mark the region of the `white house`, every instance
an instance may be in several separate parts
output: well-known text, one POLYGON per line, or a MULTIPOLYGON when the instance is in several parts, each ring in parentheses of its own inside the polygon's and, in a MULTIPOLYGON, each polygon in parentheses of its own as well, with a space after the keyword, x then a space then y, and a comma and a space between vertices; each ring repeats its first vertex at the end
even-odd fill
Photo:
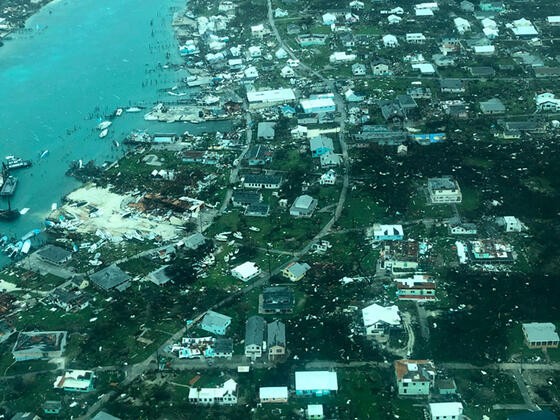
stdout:
POLYGON ((237 384, 233 379, 229 379, 225 383, 218 387, 214 388, 200 388, 192 387, 189 391, 189 401, 191 404, 202 405, 233 405, 237 404, 237 384))
POLYGON ((356 54, 348 54, 345 52, 335 52, 331 54, 329 58, 329 62, 334 64, 337 63, 341 63, 354 61, 357 57, 356 54))
POLYGON ((281 70, 280 72, 281 76, 285 78, 289 78, 295 76, 295 72, 293 68, 288 65, 285 65, 281 70))
POLYGON ((438 178, 432 178, 428 179, 428 188, 431 204, 448 203, 458 203, 462 202, 462 195, 460 187, 456 180, 449 176, 446 176, 438 178))
POLYGON ((334 185, 336 182, 336 172, 332 169, 331 169, 325 173, 321 176, 319 181, 320 185, 334 185))
POLYGON ((558 348, 560 342, 560 338, 556 330, 556 326, 552 323, 539 323, 534 322, 530 323, 526 323, 522 324, 522 328, 525 339, 525 341, 529 348, 558 348))
POLYGON ((454 24, 458 33, 463 34, 471 30, 471 26, 469 22, 465 19, 460 17, 458 17, 454 19, 454 24))
POLYGON ((266 32, 263 24, 259 24, 257 25, 251 26, 251 35, 257 37, 262 38, 266 32))
POLYGON ((511 22, 512 24, 505 25, 512 30, 513 34, 519 37, 526 37, 530 36, 532 37, 538 35, 538 32, 530 20, 523 18, 511 22))
POLYGON ((391 25, 400 23, 402 20, 402 18, 396 15, 392 14, 387 17, 387 19, 389 24, 391 24, 391 25))
POLYGON ((251 46, 248 48, 249 56, 252 58, 258 58, 262 56, 262 51, 260 47, 258 46, 251 46))
POLYGON ((443 403, 429 403, 429 409, 431 420, 458 420, 462 419, 463 407, 462 403, 456 402, 447 402, 443 403))
POLYGON ((259 75, 258 71, 255 66, 249 66, 244 70, 244 74, 245 78, 250 79, 256 79, 260 76, 259 75))
POLYGON ((373 304, 362 309, 362 318, 367 337, 380 336, 384 335, 388 328, 400 326, 401 322, 401 319, 397 305, 386 307, 377 304, 373 304))
POLYGON ((521 232, 527 229, 527 227, 517 218, 513 216, 504 216, 501 221, 500 219, 499 224, 504 226, 505 230, 505 232, 521 232))
POLYGON ((429 395, 430 391, 434 384, 436 372, 433 362, 426 360, 396 360, 394 363, 395 372, 399 395, 413 396, 422 395, 429 395))
POLYGON ((328 26, 330 26, 336 23, 337 17, 335 14, 331 13, 326 13, 322 15, 322 21, 323 25, 328 26))
POLYGON ((426 40, 426 38, 424 34, 420 33, 407 33, 406 36, 406 43, 423 44, 426 40))
POLYGON ((560 26, 560 16, 548 16, 547 19, 547 23, 552 26, 560 26))
POLYGON ((551 111, 556 112, 560 110, 560 98, 556 98, 555 94, 548 92, 543 93, 535 95, 535 100, 537 111, 551 111))
POLYGON ((328 395, 334 392, 338 391, 337 373, 330 371, 295 371, 295 387, 296 395, 301 396, 311 396, 313 395, 318 397, 328 395))
POLYGON ((480 55, 487 56, 494 55, 495 51, 495 46, 491 45, 483 45, 479 46, 474 46, 473 49, 475 55, 480 55))
POLYGON ((285 385, 280 387, 259 387, 259 398, 261 403, 284 403, 288 402, 288 389, 285 385))
POLYGON ((231 270, 231 274, 232 276, 241 280, 245 282, 260 275, 261 271, 259 267, 255 263, 251 262, 246 262, 231 270))
POLYGON ((389 34, 382 37, 384 47, 390 48, 394 48, 399 46, 398 41, 396 37, 396 36, 389 34))

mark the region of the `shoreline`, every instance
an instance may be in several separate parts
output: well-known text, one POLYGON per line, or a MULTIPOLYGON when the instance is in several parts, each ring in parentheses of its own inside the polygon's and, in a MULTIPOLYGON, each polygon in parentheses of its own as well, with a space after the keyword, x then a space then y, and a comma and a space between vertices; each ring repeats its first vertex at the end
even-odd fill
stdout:
MULTIPOLYGON (((23 14, 20 15, 11 19, 9 18, 5 18, 4 24, 8 25, 11 27, 6 30, 0 30, 0 47, 4 46, 4 43, 13 39, 13 35, 24 29, 29 19, 33 17, 45 7, 62 1, 63 0, 45 0, 38 4, 37 7, 28 10, 26 9, 23 14)), ((35 6, 36 4, 30 3, 31 6, 35 6)))
MULTIPOLYGON (((75 176, 69 176, 77 185, 72 186, 70 190, 53 198, 53 202, 59 202, 64 203, 70 195, 86 187, 88 182, 81 179, 75 176)), ((45 6, 56 6, 64 0, 50 0, 43 3, 31 13, 19 16, 20 28, 24 25, 27 25, 30 19, 37 15, 45 6)), ((20 258, 10 259, 6 258, 2 255, 2 262, 0 265, 0 269, 4 270, 7 269, 20 261, 20 258)), ((7 223, 5 231, 10 239, 10 243, 19 241, 19 235, 25 232, 14 233, 7 223)), ((172 26, 172 17, 166 20, 165 24, 169 31, 172 38, 176 40, 176 32, 172 26)), ((51 212, 46 210, 40 219, 34 226, 43 229, 44 227, 43 223, 44 219, 48 217, 51 212)), ((46 242, 46 238, 42 238, 34 247, 34 252, 44 246, 46 242)), ((119 161, 127 155, 125 154, 112 160, 112 165, 118 164, 119 161)), ((11 30, 14 35, 10 40, 16 40, 17 32, 15 28, 11 30)), ((148 88, 147 92, 151 94, 155 94, 157 90, 148 88)), ((45 12, 45 17, 50 18, 50 13, 45 12)), ((154 104, 160 101, 153 101, 154 104)), ((67 6, 69 3, 65 3, 67 6)))

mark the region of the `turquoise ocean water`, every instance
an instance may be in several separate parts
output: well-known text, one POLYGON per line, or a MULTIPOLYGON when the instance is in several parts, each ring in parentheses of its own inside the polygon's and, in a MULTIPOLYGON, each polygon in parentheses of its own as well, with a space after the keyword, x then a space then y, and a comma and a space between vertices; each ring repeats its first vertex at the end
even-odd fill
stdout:
MULTIPOLYGON (((14 35, 0 50, 0 156, 13 155, 34 161, 31 169, 13 171, 20 181, 11 206, 21 209, 27 207, 31 210, 13 223, 0 223, 0 233, 19 237, 34 228, 41 227, 44 219, 50 211, 52 202, 60 204, 60 198, 79 185, 76 181, 64 175, 71 161, 81 159, 85 162, 94 158, 97 162, 114 160, 123 154, 123 149, 113 146, 113 138, 122 143, 123 138, 134 129, 146 129, 150 132, 196 132, 205 129, 199 125, 150 123, 143 120, 143 113, 127 114, 115 119, 107 137, 100 139, 95 128, 102 116, 113 113, 116 108, 137 105, 151 105, 159 100, 170 100, 170 96, 160 90, 174 86, 185 74, 165 65, 181 63, 171 24, 173 13, 184 6, 185 1, 169 0, 59 0, 44 8, 27 22, 26 30, 14 35), (40 152, 49 149, 48 155, 40 160, 40 152)), ((4 208, 7 203, 1 200, 4 208)))

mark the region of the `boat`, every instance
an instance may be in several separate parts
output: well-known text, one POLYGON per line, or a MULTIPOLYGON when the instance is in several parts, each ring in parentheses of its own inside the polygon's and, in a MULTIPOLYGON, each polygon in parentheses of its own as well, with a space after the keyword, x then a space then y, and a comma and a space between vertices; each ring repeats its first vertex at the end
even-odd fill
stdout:
POLYGON ((12 209, 8 208, 9 209, 0 209, 0 221, 11 221, 15 220, 20 216, 20 212, 16 209, 12 209))
POLYGON ((22 241, 26 241, 40 234, 41 233, 41 229, 36 228, 29 232, 21 238, 22 241))
POLYGON ((237 238, 235 239, 241 239, 239 240, 243 239, 243 236, 241 232, 235 232, 234 234, 233 232, 233 237, 237 238))
POLYGON ((97 129, 101 130, 105 130, 106 129, 112 125, 112 122, 110 121, 105 120, 98 124, 97 129))
POLYGON ((27 168, 32 166, 32 162, 29 160, 24 160, 21 158, 13 156, 6 156, 6 162, 5 164, 8 170, 16 169, 27 168))
POLYGON ((118 148, 120 145, 120 143, 116 140, 114 138, 113 143, 113 145, 118 148))
POLYGON ((31 247, 31 242, 30 240, 25 240, 21 249, 21 253, 26 254, 28 253, 31 247))
POLYGON ((123 109, 121 108, 117 108, 115 112, 115 116, 117 116, 117 117, 122 115, 123 113, 123 109))
POLYGON ((108 132, 108 129, 106 128, 102 130, 101 131, 99 134, 99 138, 103 138, 107 136, 108 132))
POLYGON ((134 113, 141 112, 142 110, 142 108, 138 107, 130 107, 126 109, 126 112, 129 113, 134 113))
POLYGON ((228 240, 227 236, 220 234, 218 234, 214 236, 214 239, 217 241, 223 242, 227 242, 228 240))
POLYGON ((47 155, 48 157, 49 151, 50 150, 46 149, 44 150, 43 150, 40 154, 39 158, 41 159, 46 157, 47 155))
POLYGON ((254 226, 250 226, 248 229, 254 232, 259 232, 260 230, 260 228, 254 226))
POLYGON ((12 176, 6 176, 5 175, 3 184, 1 189, 0 190, 0 196, 10 196, 14 194, 17 186, 18 180, 16 177, 12 176))

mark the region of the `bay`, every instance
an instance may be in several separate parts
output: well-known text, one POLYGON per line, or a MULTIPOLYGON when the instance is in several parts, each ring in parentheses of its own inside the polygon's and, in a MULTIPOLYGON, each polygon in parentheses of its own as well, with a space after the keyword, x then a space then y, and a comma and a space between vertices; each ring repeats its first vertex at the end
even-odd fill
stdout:
MULTIPOLYGON (((25 30, 17 34, 0 49, 0 157, 14 155, 33 161, 33 168, 13 172, 19 179, 17 191, 12 199, 12 207, 21 209, 27 207, 31 210, 13 223, 0 222, 0 233, 18 238, 33 228, 41 227, 54 202, 60 203, 61 198, 79 185, 76 181, 64 175, 71 161, 78 160, 113 161, 123 154, 123 147, 115 148, 113 140, 120 142, 134 129, 145 129, 149 132, 164 131, 201 131, 205 128, 199 125, 194 129, 183 124, 165 124, 143 121, 144 112, 133 114, 126 113, 115 119, 107 137, 100 140, 96 126, 105 116, 113 113, 117 107, 140 106, 150 107, 158 101, 171 99, 165 90, 176 85, 185 74, 175 66, 182 63, 171 25, 173 14, 185 5, 184 0, 56 0, 28 20, 25 30), (44 158, 39 158, 43 150, 50 151, 44 158)), ((0 205, 7 207, 6 199, 0 205)))

